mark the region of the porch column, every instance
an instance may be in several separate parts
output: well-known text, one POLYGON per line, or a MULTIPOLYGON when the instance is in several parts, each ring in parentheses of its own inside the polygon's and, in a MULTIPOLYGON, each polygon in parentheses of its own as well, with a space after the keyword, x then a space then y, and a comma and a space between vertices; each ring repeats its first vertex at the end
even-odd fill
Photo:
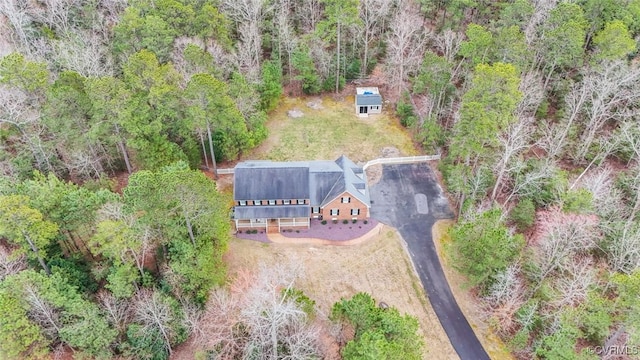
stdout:
POLYGON ((281 231, 280 222, 280 218, 278 218, 278 233, 282 232, 281 231))

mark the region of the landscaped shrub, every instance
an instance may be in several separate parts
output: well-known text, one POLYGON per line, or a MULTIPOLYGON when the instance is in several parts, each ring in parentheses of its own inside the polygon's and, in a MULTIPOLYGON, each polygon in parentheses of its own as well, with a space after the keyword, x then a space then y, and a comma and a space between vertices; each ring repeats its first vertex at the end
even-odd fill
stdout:
POLYGON ((348 224, 349 221, 346 219, 344 221, 343 219, 343 224, 348 224))
POLYGON ((242 230, 238 230, 238 233, 241 234, 242 234, 242 230))
POLYGON ((322 225, 326 225, 327 223, 327 221, 326 220, 322 220, 321 223, 322 225))
POLYGON ((353 224, 357 223, 357 221, 358 220, 354 219, 352 221, 353 224))
POLYGON ((331 221, 334 223, 332 224, 336 224, 339 222, 336 220, 331 221))
POLYGON ((368 224, 368 221, 366 220, 363 221, 364 224, 368 224))
POLYGON ((300 231, 301 230, 296 230, 296 233, 299 233, 300 231))

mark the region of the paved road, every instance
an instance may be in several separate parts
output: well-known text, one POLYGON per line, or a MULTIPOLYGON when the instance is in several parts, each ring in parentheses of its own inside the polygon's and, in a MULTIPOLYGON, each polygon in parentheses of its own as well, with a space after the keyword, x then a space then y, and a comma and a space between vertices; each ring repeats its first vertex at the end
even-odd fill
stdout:
POLYGON ((372 204, 371 216, 382 222, 397 228, 408 246, 411 257, 433 308, 459 357, 463 360, 479 360, 490 359, 457 304, 452 294, 443 272, 431 234, 431 228, 436 220, 453 217, 448 202, 438 184, 431 169, 425 164, 407 164, 405 165, 390 165, 384 166, 381 180, 370 188, 372 204))

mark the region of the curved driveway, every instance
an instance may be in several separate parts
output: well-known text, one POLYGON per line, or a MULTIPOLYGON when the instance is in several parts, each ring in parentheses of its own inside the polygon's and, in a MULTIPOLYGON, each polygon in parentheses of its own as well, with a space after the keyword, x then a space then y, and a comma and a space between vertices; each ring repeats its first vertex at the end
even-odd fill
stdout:
POLYGON ((410 255, 433 308, 459 357, 463 360, 477 360, 490 359, 455 301, 443 272, 432 237, 431 228, 436 220, 453 217, 448 202, 436 180, 433 173, 427 164, 406 164, 402 165, 384 165, 381 181, 370 187, 372 204, 371 217, 397 228, 408 246, 410 255))

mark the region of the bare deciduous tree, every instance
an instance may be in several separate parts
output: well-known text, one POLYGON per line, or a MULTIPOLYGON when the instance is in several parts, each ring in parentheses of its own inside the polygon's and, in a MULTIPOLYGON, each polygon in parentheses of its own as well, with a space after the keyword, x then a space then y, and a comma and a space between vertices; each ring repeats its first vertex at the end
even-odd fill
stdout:
POLYGON ((565 115, 563 120, 557 125, 546 126, 543 130, 543 136, 541 140, 541 145, 545 150, 549 158, 554 159, 560 156, 567 145, 567 136, 577 120, 583 108, 587 104, 589 93, 580 83, 575 83, 572 87, 570 91, 565 98, 565 115))
POLYGON ((36 287, 30 284, 24 288, 25 301, 30 305, 28 313, 30 319, 40 325, 43 332, 49 339, 56 340, 58 336, 61 326, 60 311, 43 298, 36 287))
MULTIPOLYGON (((99 209, 98 214, 98 220, 103 221, 108 220, 119 221, 131 231, 125 234, 126 239, 122 243, 117 244, 118 248, 117 260, 124 264, 134 263, 141 276, 144 276, 144 266, 147 257, 152 250, 153 241, 158 237, 150 227, 139 224, 134 216, 126 213, 123 204, 118 202, 108 202, 99 209)), ((94 244, 99 248, 103 244, 94 244)), ((115 244, 108 245, 113 249, 115 244)))
POLYGON ((106 315, 107 321, 117 330, 121 333, 125 332, 128 325, 131 321, 133 316, 131 304, 129 299, 116 298, 113 294, 107 291, 102 291, 97 294, 97 299, 100 306, 106 315))
POLYGON ((368 66, 368 62, 370 55, 369 51, 371 41, 383 33, 384 29, 384 22, 388 15, 391 5, 391 0, 361 0, 359 7, 359 15, 362 22, 363 26, 358 28, 363 46, 363 54, 361 66, 361 76, 365 76, 367 74, 368 66))
POLYGON ((170 355, 172 351, 171 345, 176 334, 172 323, 178 321, 169 303, 163 299, 159 292, 155 290, 143 289, 136 293, 134 300, 134 315, 132 319, 143 326, 143 331, 150 333, 158 332, 163 337, 165 350, 166 349, 170 355))
POLYGON ((291 289, 301 268, 290 264, 280 265, 270 268, 263 266, 255 277, 245 273, 235 280, 230 292, 219 289, 213 292, 206 312, 197 325, 198 343, 207 348, 215 350, 217 356, 223 358, 245 357, 250 354, 257 355, 259 359, 275 359, 284 356, 280 351, 286 351, 286 359, 306 359, 319 356, 318 328, 311 324, 306 314, 294 298, 286 291, 291 289), (240 327, 243 331, 237 331, 240 327))
POLYGON ((459 50, 461 45, 464 40, 464 35, 460 33, 454 31, 450 29, 446 29, 446 30, 438 34, 434 38, 436 47, 450 63, 452 63, 459 50))
POLYGON ((49 160, 49 153, 45 150, 42 138, 45 130, 40 121, 40 113, 33 104, 34 100, 25 93, 18 89, 0 85, 0 124, 4 123, 17 129, 20 135, 20 139, 27 147, 36 161, 36 165, 40 170, 47 171, 52 171, 54 170, 49 160))
POLYGON ((569 261, 562 276, 557 277, 553 283, 556 296, 550 301, 553 306, 560 308, 566 306, 574 306, 584 301, 587 296, 589 287, 595 282, 593 263, 590 257, 584 257, 574 258, 569 261))
POLYGON ((524 118, 509 126, 503 134, 499 138, 502 150, 499 159, 494 168, 494 173, 496 177, 496 181, 491 194, 491 200, 495 200, 496 197, 503 185, 503 178, 519 168, 518 165, 513 165, 512 162, 513 157, 519 154, 529 147, 529 142, 533 133, 533 118, 524 118))
POLYGON ((541 75, 536 72, 529 72, 522 75, 519 87, 520 92, 524 95, 515 112, 517 116, 533 116, 544 98, 545 95, 543 87, 543 80, 541 75))
MULTIPOLYGON (((534 196, 541 191, 546 181, 550 178, 554 176, 557 167, 552 161, 543 161, 540 165, 523 173, 519 174, 514 177, 510 192, 505 201, 507 204, 515 196, 534 196)), ((521 161, 516 161, 513 166, 513 172, 516 173, 522 171, 527 165, 521 161)))
POLYGON ((40 22, 46 24, 49 28, 54 29, 61 37, 71 33, 74 27, 72 22, 76 20, 71 12, 80 6, 77 0, 43 0, 42 3, 45 6, 34 8, 34 17, 40 22))
POLYGON ((501 331, 508 332, 514 329, 517 324, 515 315, 525 301, 525 287, 521 277, 521 270, 518 263, 510 265, 507 269, 497 275, 484 300, 487 308, 492 316, 497 319, 500 324, 501 331))
POLYGON ((262 23, 268 11, 266 0, 223 0, 221 9, 237 24, 240 40, 238 44, 238 61, 241 71, 250 79, 254 81, 258 79, 262 54, 262 38, 261 31, 262 23))
POLYGON ((574 258, 581 254, 585 254, 596 246, 595 242, 599 235, 595 227, 595 220, 589 216, 563 213, 559 208, 549 211, 539 213, 536 221, 542 233, 536 240, 537 244, 534 249, 536 255, 534 260, 537 266, 533 276, 540 286, 541 282, 554 272, 561 271, 570 272, 574 271, 574 258))
POLYGON ((32 2, 25 0, 0 0, 0 14, 5 16, 12 29, 12 39, 13 44, 28 51, 28 45, 34 33, 33 18, 30 14, 31 13, 32 2))
POLYGON ((592 195, 592 202, 595 211, 601 218, 611 221, 619 220, 629 214, 624 207, 620 190, 613 186, 614 180, 614 173, 612 168, 607 166, 601 166, 590 171, 580 180, 579 185, 589 191, 592 195))
POLYGON ((290 77, 293 71, 292 66, 292 56, 297 46, 298 42, 295 32, 291 23, 292 17, 293 16, 292 11, 291 0, 278 0, 276 4, 277 13, 275 21, 277 25, 278 37, 277 43, 278 45, 278 55, 281 64, 287 64, 287 73, 290 77), (286 55, 286 62, 282 60, 285 53, 286 55))
POLYGON ((640 161, 640 125, 636 119, 629 119, 621 123, 618 129, 617 136, 620 140, 620 146, 625 148, 623 149, 629 151, 632 153, 628 160, 627 165, 629 165, 633 160, 640 161))
POLYGON ((77 72, 85 77, 92 77, 109 76, 113 74, 113 65, 109 48, 100 41, 102 40, 92 33, 85 33, 78 36, 72 35, 66 39, 63 39, 53 42, 53 56, 58 63, 64 68, 77 72))
POLYGON ((584 114, 582 124, 582 130, 578 139, 578 145, 573 158, 579 160, 585 158, 600 131, 607 122, 613 120, 621 120, 634 117, 640 114, 640 110, 634 105, 640 98, 640 69, 631 67, 622 62, 615 62, 600 65, 587 74, 582 81, 582 85, 589 96, 589 104, 583 109, 584 114))
POLYGON ((322 19, 322 15, 323 7, 320 0, 303 0, 295 2, 295 9, 296 17, 301 24, 304 32, 307 33, 314 31, 318 22, 322 19))
POLYGON ((405 1, 400 4, 398 12, 394 17, 390 25, 391 30, 388 34, 387 43, 387 53, 386 68, 389 76, 391 88, 397 89, 397 94, 400 94, 409 75, 416 71, 421 63, 428 35, 425 31, 424 20, 419 11, 409 2, 405 1))
POLYGON ((25 256, 23 255, 16 257, 12 256, 12 255, 5 247, 0 245, 0 282, 6 277, 11 275, 16 274, 27 268, 27 264, 25 256))
POLYGON ((609 240, 606 249, 609 261, 609 265, 612 271, 621 272, 629 274, 640 268, 640 227, 634 222, 617 222, 609 225, 606 230, 609 236, 609 240))

